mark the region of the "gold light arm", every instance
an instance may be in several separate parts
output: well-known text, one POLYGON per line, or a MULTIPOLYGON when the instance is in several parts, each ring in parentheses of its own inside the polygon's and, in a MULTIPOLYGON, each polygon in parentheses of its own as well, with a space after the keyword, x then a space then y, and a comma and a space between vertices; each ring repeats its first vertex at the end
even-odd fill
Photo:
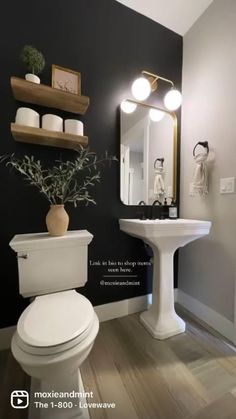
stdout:
POLYGON ((160 79, 171 84, 174 88, 174 83, 170 80, 160 76, 156 74, 151 73, 147 71, 144 71, 143 69, 142 74, 145 75, 149 76, 154 79, 152 83, 151 81, 151 84, 155 83, 158 79, 160 79))

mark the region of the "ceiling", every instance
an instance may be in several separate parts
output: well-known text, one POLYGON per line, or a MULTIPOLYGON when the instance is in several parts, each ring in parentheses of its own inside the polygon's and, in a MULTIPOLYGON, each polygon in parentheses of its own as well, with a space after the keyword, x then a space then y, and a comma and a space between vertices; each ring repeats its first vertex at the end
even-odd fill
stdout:
POLYGON ((191 27, 195 22, 214 0, 116 0, 134 10, 146 16, 168 28, 177 33, 183 36, 191 27))

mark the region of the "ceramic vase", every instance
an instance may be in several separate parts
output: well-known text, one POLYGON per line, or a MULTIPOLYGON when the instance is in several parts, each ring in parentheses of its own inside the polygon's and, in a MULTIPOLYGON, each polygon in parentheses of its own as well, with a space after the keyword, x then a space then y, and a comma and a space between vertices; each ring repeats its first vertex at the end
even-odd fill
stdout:
POLYGON ((67 213, 64 208, 64 205, 51 205, 46 217, 46 223, 48 231, 51 236, 62 236, 66 234, 68 228, 69 222, 69 217, 67 213))

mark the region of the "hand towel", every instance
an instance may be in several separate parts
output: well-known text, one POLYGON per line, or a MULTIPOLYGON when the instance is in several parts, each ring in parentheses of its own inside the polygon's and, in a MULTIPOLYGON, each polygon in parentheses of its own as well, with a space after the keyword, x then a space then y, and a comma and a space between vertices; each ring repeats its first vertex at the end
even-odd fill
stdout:
POLYGON ((193 157, 194 158, 196 162, 196 166, 194 171, 193 180, 193 192, 194 194, 198 194, 203 197, 205 197, 208 193, 208 178, 207 167, 206 162, 208 155, 207 153, 200 153, 193 157))
POLYGON ((163 168, 160 168, 155 170, 154 186, 154 190, 153 191, 155 196, 160 197, 164 194, 165 190, 165 187, 163 177, 163 168))

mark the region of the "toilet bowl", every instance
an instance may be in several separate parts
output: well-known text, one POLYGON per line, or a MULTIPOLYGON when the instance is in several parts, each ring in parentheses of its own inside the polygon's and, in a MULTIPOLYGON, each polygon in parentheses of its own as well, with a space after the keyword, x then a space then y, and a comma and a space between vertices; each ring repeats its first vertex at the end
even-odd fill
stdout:
MULTIPOLYGON (((86 298, 75 291, 76 290, 72 290, 38 297, 25 309, 18 321, 17 329, 13 337, 11 346, 13 355, 26 373, 32 377, 52 383, 60 376, 70 375, 76 372, 91 350, 99 328, 99 324, 98 319, 91 304, 86 298)), ((68 390, 64 384, 63 386, 64 391, 68 390)))
MULTIPOLYGON (((99 329, 99 321, 92 305, 88 299, 71 288, 84 285, 87 280, 87 248, 93 236, 85 230, 68 232, 66 236, 56 238, 50 236, 46 233, 19 235, 14 237, 10 245, 17 253, 18 262, 20 293, 24 296, 36 296, 20 316, 11 344, 11 348, 13 355, 23 369, 32 379, 33 387, 44 393, 64 393, 83 392, 79 368, 90 352, 92 348, 99 329)), ((63 409, 63 419, 85 418, 77 400, 70 409, 63 409)), ((41 410, 39 417, 43 419, 60 419, 62 413, 55 409, 50 405, 48 409, 41 410)), ((29 418, 35 418, 35 412, 31 412, 29 418)), ((65 402, 69 402, 67 398, 62 398, 65 402)))

